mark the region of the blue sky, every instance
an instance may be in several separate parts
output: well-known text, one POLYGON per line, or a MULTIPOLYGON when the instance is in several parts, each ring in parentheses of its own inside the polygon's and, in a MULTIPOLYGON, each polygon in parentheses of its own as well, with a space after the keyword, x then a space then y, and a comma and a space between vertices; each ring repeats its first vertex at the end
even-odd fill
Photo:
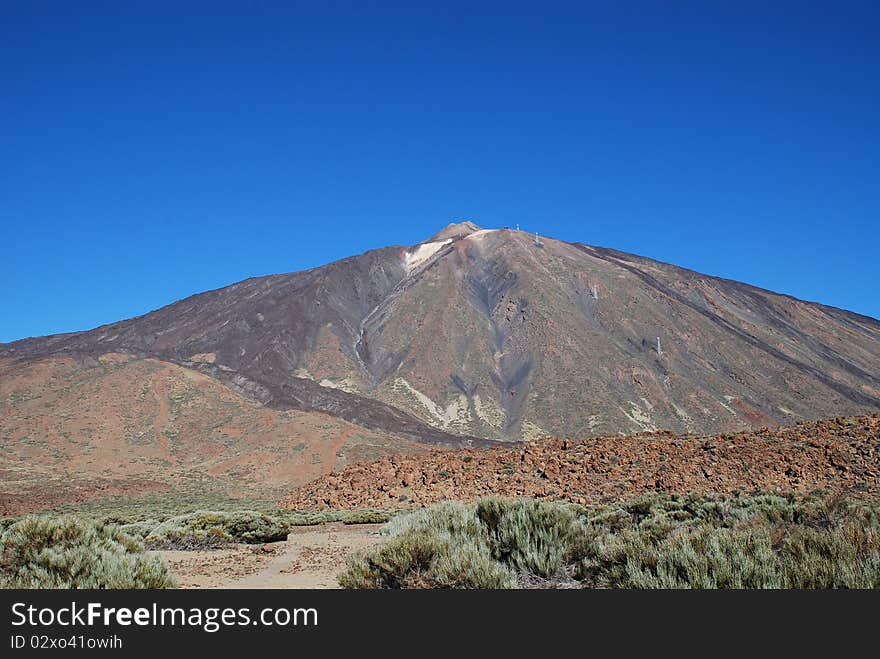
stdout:
POLYGON ((434 3, 137 3, 4 2, 0 16, 0 341, 90 327, 141 314, 191 294, 257 275, 305 269, 375 247, 419 242, 453 220, 470 219, 487 228, 516 224, 561 239, 612 247, 879 317, 880 107, 880 11, 878 3, 796 3, 700 2, 458 3, 447 0, 434 3))

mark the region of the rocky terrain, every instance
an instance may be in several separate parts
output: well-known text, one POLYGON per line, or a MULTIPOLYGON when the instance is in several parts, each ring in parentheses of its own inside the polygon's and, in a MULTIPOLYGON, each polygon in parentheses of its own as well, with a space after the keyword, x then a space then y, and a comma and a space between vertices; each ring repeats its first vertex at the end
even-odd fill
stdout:
POLYGON ((520 447, 452 451, 436 450, 424 455, 388 457, 366 464, 357 464, 296 489, 281 501, 281 507, 297 509, 355 509, 367 507, 417 507, 444 500, 466 501, 493 494, 567 500, 584 505, 628 500, 647 492, 726 494, 764 492, 831 495, 845 493, 856 498, 880 498, 880 415, 837 418, 785 427, 763 428, 756 431, 710 435, 677 435, 667 432, 644 433, 627 437, 607 436, 576 440, 558 439, 537 440, 520 447))

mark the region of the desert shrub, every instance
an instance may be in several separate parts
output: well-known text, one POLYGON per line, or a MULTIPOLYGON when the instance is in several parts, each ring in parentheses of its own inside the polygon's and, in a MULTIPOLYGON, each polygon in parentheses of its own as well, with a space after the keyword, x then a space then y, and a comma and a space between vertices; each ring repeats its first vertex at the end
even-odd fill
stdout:
POLYGON ((574 571, 586 586, 626 588, 874 588, 880 586, 880 528, 875 507, 843 501, 761 495, 720 500, 716 498, 654 499, 647 508, 644 501, 626 507, 632 514, 628 524, 618 522, 614 530, 595 525, 592 529, 593 540, 578 547, 579 560, 574 571), (687 516, 675 516, 676 509, 684 511, 687 516))
POLYGON ((348 588, 398 588, 421 587, 463 588, 512 588, 517 586, 517 573, 525 573, 545 579, 556 573, 581 529, 574 507, 565 504, 513 499, 486 498, 473 505, 445 502, 394 519, 385 527, 390 539, 373 551, 352 557, 339 583, 348 588))
POLYGON ((599 539, 589 556, 582 559, 577 576, 589 586, 626 588, 880 588, 880 545, 876 531, 859 526, 847 525, 826 531, 803 527, 775 528, 771 526, 720 528, 705 525, 684 530, 655 543, 650 537, 630 530, 620 534, 609 534, 599 539), (773 542, 773 535, 783 536, 778 545, 773 542))
POLYGON ((372 551, 353 557, 339 580, 343 586, 353 588, 469 587, 496 588, 566 585, 579 582, 584 587, 627 588, 880 588, 880 509, 875 505, 838 500, 760 495, 731 497, 653 494, 622 504, 590 508, 531 500, 487 498, 470 505, 446 502, 394 519, 384 527, 389 540, 372 551))
POLYGON ((443 588, 490 589, 509 589, 518 587, 515 572, 494 558, 486 545, 476 540, 466 542, 452 545, 442 552, 431 567, 431 578, 436 585, 443 588))
MULTIPOLYGON (((146 539, 157 526, 173 519, 207 512, 223 514, 265 515, 279 525, 287 527, 316 525, 334 522, 350 524, 384 524, 399 512, 394 510, 333 510, 311 511, 281 510, 277 508, 277 501, 256 499, 235 499, 210 491, 206 493, 169 493, 107 498, 84 503, 61 506, 46 513, 54 515, 73 514, 79 517, 108 525, 116 525, 135 538, 146 539)), ((235 533, 189 533, 184 526, 175 521, 164 528, 182 527, 170 534, 175 537, 171 545, 161 543, 159 538, 155 538, 158 547, 172 546, 198 548, 204 546, 218 546, 233 541, 246 541, 235 538, 235 533)), ((14 522, 16 518, 0 518, 0 530, 14 522)))
POLYGON ((289 530, 288 525, 283 523, 277 518, 261 513, 249 511, 237 511, 226 514, 225 530, 237 541, 250 544, 286 540, 289 530))
POLYGON ((482 527, 474 512, 475 507, 457 502, 451 502, 447 501, 394 518, 387 525, 384 531, 387 535, 394 536, 416 533, 426 533, 434 535, 447 535, 456 540, 479 536, 482 532, 482 527))
POLYGON ((431 566, 437 556, 449 548, 449 539, 423 531, 416 531, 394 537, 374 551, 364 556, 356 556, 350 559, 348 569, 339 581, 342 586, 352 588, 405 588, 432 585, 426 578, 431 566))
MULTIPOLYGON (((231 542, 253 543, 273 542, 286 539, 290 526, 278 518, 254 511, 221 512, 217 511, 199 511, 194 513, 170 518, 154 526, 144 537, 145 544, 152 549, 201 549, 218 547, 231 542)), ((123 528, 131 528, 133 532, 142 532, 146 526, 134 524, 123 528)))
POLYGON ((347 513, 342 516, 341 521, 345 524, 382 524, 386 523, 398 513, 393 511, 373 510, 366 510, 352 511, 347 513))
POLYGON ((151 519, 163 521, 172 517, 204 510, 231 512, 243 510, 250 510, 269 513, 277 510, 277 501, 273 499, 241 498, 233 498, 207 484, 200 483, 185 485, 183 489, 168 492, 104 497, 95 500, 59 506, 46 513, 56 515, 73 514, 77 516, 120 526, 151 519))
POLYGON ((833 528, 827 531, 806 527, 796 529, 785 535, 778 550, 781 569, 785 579, 785 588, 880 588, 880 528, 874 518, 873 522, 856 518, 843 521, 833 528))
POLYGON ((168 588, 174 585, 161 558, 145 553, 142 544, 113 526, 94 523, 71 516, 54 517, 40 516, 26 516, 8 527, 0 539, 0 588, 94 588, 109 589, 132 588, 168 588))
POLYGON ((398 513, 394 511, 373 510, 304 512, 294 511, 207 511, 203 510, 180 515, 132 520, 132 515, 106 515, 101 518, 105 523, 111 519, 126 533, 145 542, 150 549, 203 549, 216 548, 232 542, 253 543, 271 542, 285 539, 291 527, 315 525, 331 522, 342 522, 346 524, 384 524, 398 513))
POLYGON ((500 588, 514 586, 513 574, 492 558, 485 540, 485 534, 472 506, 451 502, 445 502, 391 519, 384 531, 390 538, 374 550, 350 557, 347 568, 339 578, 340 585, 347 588, 500 588))
POLYGON ((129 535, 142 541, 151 533, 153 529, 161 523, 161 521, 156 519, 149 519, 130 523, 123 524, 118 527, 120 531, 129 535))
POLYGON ((306 526, 337 522, 341 522, 345 524, 384 524, 397 515, 399 511, 387 510, 364 509, 351 511, 341 510, 307 511, 298 511, 292 510, 274 511, 267 513, 272 517, 276 517, 290 526, 306 526))
POLYGON ((332 511, 281 511, 272 515, 277 515, 281 520, 291 526, 309 526, 338 521, 342 514, 332 511))
POLYGON ((514 500, 491 497, 477 501, 475 512, 484 529, 491 555, 496 560, 522 571, 546 578, 553 576, 561 566, 564 558, 578 537, 584 533, 574 507, 568 504, 527 499, 514 500))
POLYGON ((767 535, 752 531, 734 531, 730 529, 715 529, 705 526, 693 532, 672 535, 656 543, 650 536, 630 531, 598 538, 591 557, 582 559, 577 576, 587 586, 613 588, 769 588, 781 586, 774 564, 773 553, 767 535))

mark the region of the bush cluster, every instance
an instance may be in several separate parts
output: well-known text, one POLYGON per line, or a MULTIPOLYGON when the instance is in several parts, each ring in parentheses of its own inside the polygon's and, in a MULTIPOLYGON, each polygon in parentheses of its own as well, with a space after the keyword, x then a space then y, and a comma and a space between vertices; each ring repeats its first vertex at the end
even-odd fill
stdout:
POLYGON ((528 587, 677 588, 880 588, 880 508, 839 500, 785 497, 771 495, 727 498, 699 496, 650 495, 622 505, 587 508, 566 504, 523 499, 485 498, 471 505, 443 503, 395 519, 386 526, 387 540, 370 551, 351 557, 338 582, 346 588, 505 588, 528 587))
POLYGON ((147 547, 151 549, 201 549, 217 547, 230 542, 238 542, 251 544, 280 541, 286 539, 289 531, 289 525, 280 519, 254 511, 223 512, 219 511, 198 511, 193 513, 172 517, 154 525, 150 521, 138 522, 122 526, 120 530, 131 535, 142 537, 147 547))
POLYGON ((73 516, 50 517, 42 516, 26 516, 7 527, 0 537, 0 588, 83 589, 169 588, 175 586, 162 560, 157 556, 145 553, 143 544, 113 526, 96 523, 73 516))
POLYGON ((339 581, 346 588, 517 588, 519 573, 529 573, 546 579, 555 576, 569 547, 579 535, 580 521, 573 506, 525 499, 515 500, 485 497, 474 505, 446 502, 391 520, 387 528, 389 539, 373 551, 351 557, 339 581))
POLYGON ((395 513, 375 510, 311 512, 286 511, 264 512, 240 511, 199 511, 161 519, 147 519, 120 525, 122 531, 140 539, 151 549, 165 549, 188 550, 217 548, 229 543, 245 543, 250 544, 274 542, 286 539, 291 527, 313 525, 331 522, 342 522, 346 524, 372 523, 376 524, 388 522, 395 513))
POLYGON ((211 549, 230 543, 263 543, 285 540, 292 526, 320 524, 326 522, 363 523, 386 523, 396 513, 376 510, 315 512, 277 511, 262 512, 245 510, 194 511, 185 514, 169 515, 163 510, 144 510, 122 510, 116 513, 86 511, 81 514, 46 514, 0 519, 0 588, 166 588, 174 585, 160 556, 146 553, 146 549, 211 549))

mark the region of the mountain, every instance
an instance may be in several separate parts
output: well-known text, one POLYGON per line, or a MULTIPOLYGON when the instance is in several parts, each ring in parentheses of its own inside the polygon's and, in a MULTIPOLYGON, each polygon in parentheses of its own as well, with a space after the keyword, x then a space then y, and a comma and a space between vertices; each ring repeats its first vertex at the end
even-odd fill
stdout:
MULTIPOLYGON (((83 332, 30 339, 0 345, 0 366, 3 370, 2 437, 8 447, 20 440, 26 426, 9 421, 23 393, 8 382, 10 369, 32 368, 34 382, 59 359, 93 366, 110 354, 206 376, 259 409, 317 414, 411 446, 472 446, 548 435, 569 437, 656 430, 710 433, 880 410, 880 321, 611 249, 556 240, 509 229, 486 230, 468 222, 451 225, 419 245, 386 247, 306 271, 255 278, 182 300, 145 315, 83 332)), ((62 414, 49 398, 44 403, 47 425, 78 422, 87 412, 71 402, 62 414)), ((83 366, 52 378, 73 388, 83 366)), ((193 429, 185 441, 199 443, 205 430, 193 429)))

